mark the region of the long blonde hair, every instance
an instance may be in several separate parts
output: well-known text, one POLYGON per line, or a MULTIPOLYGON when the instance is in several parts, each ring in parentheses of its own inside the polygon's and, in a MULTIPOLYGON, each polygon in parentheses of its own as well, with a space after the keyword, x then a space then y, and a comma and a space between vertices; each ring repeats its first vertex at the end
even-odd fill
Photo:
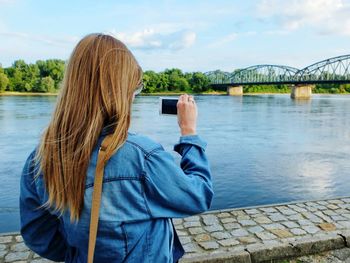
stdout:
POLYGON ((133 55, 122 42, 111 36, 103 34, 90 34, 83 38, 76 46, 69 60, 60 92, 57 99, 57 103, 48 127, 44 131, 35 158, 40 164, 36 178, 42 172, 49 198, 44 205, 48 207, 53 207, 62 214, 69 208, 71 222, 79 220, 83 206, 86 176, 91 155, 103 127, 107 125, 112 128, 113 141, 106 150, 106 161, 125 143, 130 124, 133 95, 134 90, 142 80, 142 70, 133 55))

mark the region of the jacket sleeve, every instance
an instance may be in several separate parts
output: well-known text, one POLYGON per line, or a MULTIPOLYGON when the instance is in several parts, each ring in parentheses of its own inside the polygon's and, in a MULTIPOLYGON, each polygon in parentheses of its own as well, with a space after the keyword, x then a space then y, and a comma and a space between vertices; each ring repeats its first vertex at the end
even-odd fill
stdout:
POLYGON ((151 217, 184 217, 203 212, 209 209, 211 205, 213 194, 210 167, 205 152, 206 143, 197 135, 189 135, 185 136, 181 136, 179 143, 174 146, 174 150, 182 156, 180 164, 181 168, 176 164, 172 155, 164 150, 161 146, 150 153, 147 157, 145 163, 145 197, 151 217))
POLYGON ((33 177, 34 177, 34 164, 33 160, 35 151, 33 151, 28 158, 24 166, 21 177, 20 186, 20 208, 21 230, 21 234, 26 245, 33 251, 45 258, 55 261, 64 261, 67 247, 66 242, 60 232, 60 221, 57 216, 52 215, 49 211, 43 208, 38 208, 41 204, 40 199, 38 195, 33 177))

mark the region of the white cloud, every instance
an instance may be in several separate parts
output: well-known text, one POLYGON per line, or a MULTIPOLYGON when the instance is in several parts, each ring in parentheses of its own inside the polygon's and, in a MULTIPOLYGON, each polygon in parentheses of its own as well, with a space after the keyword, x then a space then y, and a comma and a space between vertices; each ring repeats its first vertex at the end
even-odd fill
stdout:
POLYGON ((16 2, 16 0, 0 0, 0 5, 7 4, 12 4, 16 2))
POLYGON ((38 35, 30 34, 19 32, 14 32, 2 31, 1 33, 0 31, 0 36, 4 36, 7 38, 15 38, 27 41, 34 42, 39 42, 45 44, 57 46, 65 46, 69 45, 70 46, 78 41, 79 38, 75 36, 54 37, 43 35, 38 35))
POLYGON ((237 39, 238 35, 238 33, 231 33, 223 37, 208 45, 208 47, 213 48, 219 47, 223 45, 227 44, 237 39))
POLYGON ((114 36, 119 39, 132 48, 144 50, 162 49, 175 50, 185 49, 191 47, 195 43, 196 39, 196 33, 192 31, 184 30, 180 30, 172 32, 169 32, 167 27, 161 31, 160 29, 148 28, 141 31, 136 32, 132 33, 118 32, 116 29, 106 33, 108 33, 114 36))
POLYGON ((266 30, 268 31, 264 31, 261 33, 268 35, 286 35, 290 32, 287 30, 266 30))
POLYGON ((257 32, 255 31, 247 31, 249 32, 245 32, 244 35, 247 36, 253 36, 257 35, 257 32))
MULTIPOLYGON (((1 63, 8 67, 15 59, 23 59, 33 61, 47 57, 50 58, 54 57, 67 58, 69 54, 81 37, 79 36, 68 35, 64 36, 56 36, 27 33, 4 30, 0 29, 0 39, 2 39, 2 44, 0 48, 1 54, 3 54, 1 63)), ((196 33, 188 30, 180 30, 169 33, 169 27, 163 26, 163 30, 151 28, 129 34, 122 32, 119 33, 114 31, 108 33, 115 36, 124 42, 130 47, 140 51, 155 50, 172 50, 170 51, 185 50, 189 47, 193 46, 196 40, 196 33)))
MULTIPOLYGON (((274 21, 275 24, 282 27, 282 31, 285 30, 290 32, 305 27, 311 27, 321 34, 329 34, 350 35, 350 16, 348 15, 350 12, 350 3, 344 0, 292 0, 288 1, 282 0, 261 0, 257 6, 257 16, 264 21, 274 21)), ((280 30, 276 30, 277 33, 280 30)))
POLYGON ((238 33, 234 32, 226 35, 220 38, 212 43, 207 46, 211 48, 216 48, 230 43, 234 41, 239 37, 252 37, 257 35, 257 32, 255 31, 249 31, 245 32, 242 32, 238 33))
POLYGON ((6 67, 11 65, 13 61, 19 59, 23 59, 28 62, 33 62, 39 59, 56 58, 66 59, 69 55, 74 46, 78 41, 80 37, 72 36, 59 36, 55 37, 46 35, 38 35, 19 32, 15 32, 3 31, 0 30, 0 40, 1 38, 0 54, 2 54, 0 63, 6 67))

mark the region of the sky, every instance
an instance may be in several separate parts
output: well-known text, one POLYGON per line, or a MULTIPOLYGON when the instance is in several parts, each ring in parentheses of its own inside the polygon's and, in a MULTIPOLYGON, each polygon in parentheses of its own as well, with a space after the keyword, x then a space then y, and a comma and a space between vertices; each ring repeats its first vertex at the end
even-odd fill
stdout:
POLYGON ((167 68, 179 68, 186 72, 200 71, 205 72, 218 69, 228 71, 260 64, 276 64, 302 68, 319 61, 341 55, 350 54, 350 0, 217 0, 213 1, 199 0, 157 1, 135 0, 122 1, 62 0, 58 1, 28 0, 0 0, 0 62, 3 67, 9 67, 16 59, 23 59, 28 63, 34 63, 38 60, 55 58, 67 60, 74 47, 81 38, 90 33, 100 32, 112 35, 124 42, 134 54, 142 68, 146 70, 162 71, 167 68))

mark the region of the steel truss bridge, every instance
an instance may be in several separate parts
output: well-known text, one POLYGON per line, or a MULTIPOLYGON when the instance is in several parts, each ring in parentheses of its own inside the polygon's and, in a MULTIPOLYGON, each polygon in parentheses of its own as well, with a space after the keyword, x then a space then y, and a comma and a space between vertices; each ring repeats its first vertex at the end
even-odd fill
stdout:
POLYGON ((205 73, 208 78, 209 78, 211 86, 215 89, 225 89, 229 86, 258 85, 276 85, 291 84, 296 85, 319 84, 335 84, 350 83, 350 55, 345 55, 331 58, 315 63, 302 69, 299 69, 287 66, 279 65, 257 65, 234 71, 233 73, 225 72, 218 70, 205 73))

